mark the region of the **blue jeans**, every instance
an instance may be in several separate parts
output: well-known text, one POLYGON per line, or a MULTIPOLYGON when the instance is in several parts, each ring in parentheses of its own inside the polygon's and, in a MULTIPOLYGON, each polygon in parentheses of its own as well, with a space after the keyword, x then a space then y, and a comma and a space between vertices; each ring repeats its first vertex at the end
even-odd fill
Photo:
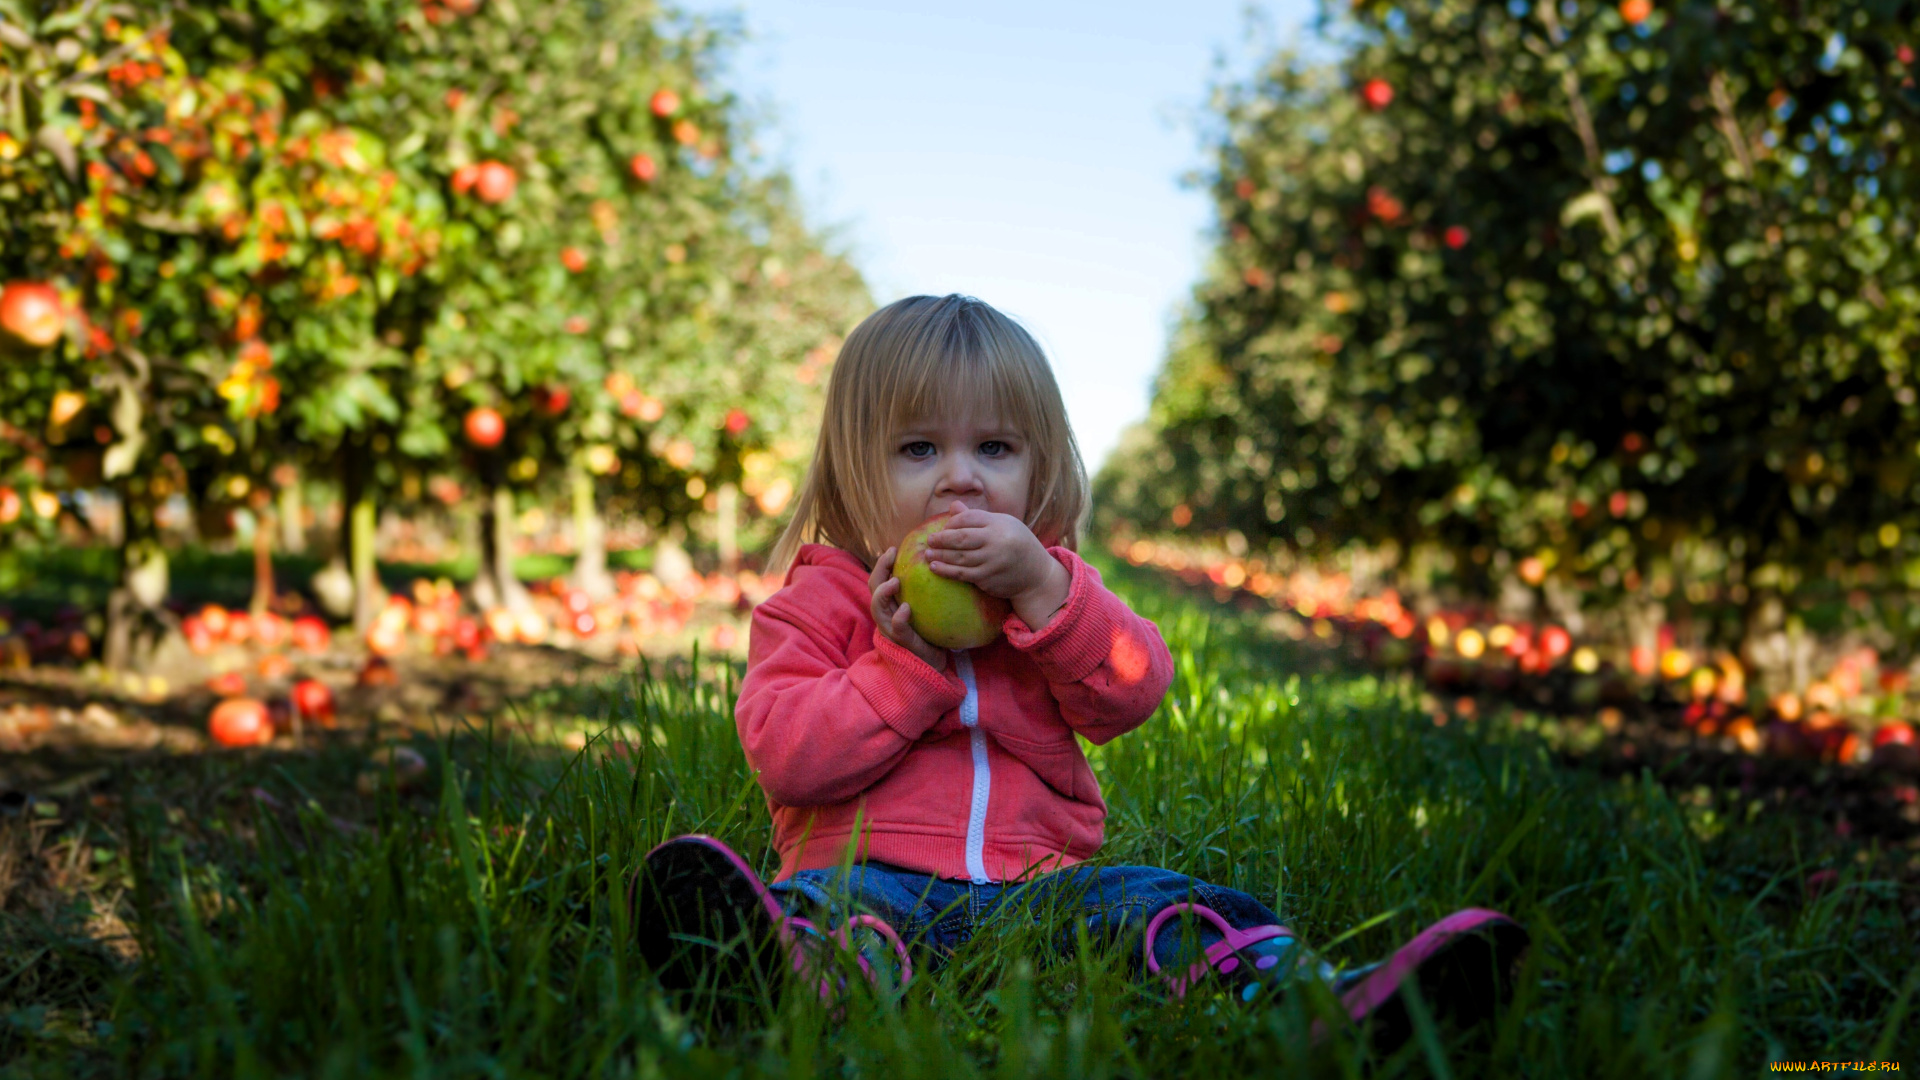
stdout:
MULTIPOLYGON (((1068 868, 1024 882, 983 884, 934 877, 871 862, 849 868, 806 870, 770 887, 790 914, 836 926, 847 914, 864 913, 884 918, 908 944, 924 946, 938 959, 999 920, 1024 919, 1039 923, 1051 921, 1061 929, 1052 945, 1063 956, 1074 950, 1081 925, 1094 942, 1125 942, 1136 970, 1145 963, 1138 945, 1150 920, 1171 904, 1194 903, 1213 909, 1238 931, 1280 923, 1276 913, 1248 894, 1158 868, 1138 866, 1068 868)), ((1200 951, 1222 939, 1209 923, 1172 918, 1155 937, 1155 955, 1163 970, 1175 971, 1197 959, 1200 951)), ((1289 936, 1260 944, 1254 951, 1284 953, 1296 944, 1289 936)))

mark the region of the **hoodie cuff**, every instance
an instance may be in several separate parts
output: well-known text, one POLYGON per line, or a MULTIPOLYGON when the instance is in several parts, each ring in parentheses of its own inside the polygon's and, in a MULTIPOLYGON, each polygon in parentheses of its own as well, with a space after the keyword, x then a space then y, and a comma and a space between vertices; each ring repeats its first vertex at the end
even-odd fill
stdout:
POLYGON ((1039 665, 1050 683, 1069 683, 1084 680, 1106 660, 1113 647, 1112 619, 1099 600, 1106 594, 1096 571, 1070 550, 1056 546, 1048 552, 1070 572, 1070 585, 1067 601, 1042 630, 1035 632, 1016 614, 1008 617, 1002 626, 1009 643, 1039 665))
POLYGON ((966 695, 965 684, 954 674, 933 669, 914 653, 881 634, 877 628, 873 632, 873 650, 848 668, 848 678, 884 723, 908 741, 918 741, 946 712, 959 707, 966 695))

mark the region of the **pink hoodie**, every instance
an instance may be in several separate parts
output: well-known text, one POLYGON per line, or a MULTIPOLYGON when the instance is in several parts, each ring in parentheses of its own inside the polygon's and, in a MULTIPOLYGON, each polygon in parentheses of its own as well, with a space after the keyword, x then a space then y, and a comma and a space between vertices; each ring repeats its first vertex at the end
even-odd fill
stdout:
POLYGON ((840 865, 857 827, 862 835, 858 856, 941 877, 982 881, 1014 880, 1083 860, 1098 851, 1107 808, 1075 733, 1099 745, 1140 725, 1153 713, 1172 680, 1172 659, 1157 629, 1102 586, 1099 574, 1066 548, 1049 549, 1072 575, 1067 604, 1036 634, 1017 615, 1008 617, 1001 641, 954 655, 941 672, 875 631, 865 566, 839 548, 803 546, 782 589, 754 612, 748 666, 736 709, 737 732, 769 802, 783 879, 799 870, 840 865))

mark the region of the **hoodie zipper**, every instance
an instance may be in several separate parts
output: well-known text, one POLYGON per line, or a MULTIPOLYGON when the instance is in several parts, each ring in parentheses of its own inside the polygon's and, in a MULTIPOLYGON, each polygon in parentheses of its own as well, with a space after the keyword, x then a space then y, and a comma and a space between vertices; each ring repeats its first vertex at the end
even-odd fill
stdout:
POLYGON ((979 726, 979 699, 975 673, 969 654, 964 650, 953 650, 956 668, 965 688, 965 697, 960 707, 960 721, 969 730, 973 776, 965 852, 967 872, 973 884, 990 884, 993 879, 988 876, 984 860, 985 829, 991 786, 991 776, 986 734, 979 726))

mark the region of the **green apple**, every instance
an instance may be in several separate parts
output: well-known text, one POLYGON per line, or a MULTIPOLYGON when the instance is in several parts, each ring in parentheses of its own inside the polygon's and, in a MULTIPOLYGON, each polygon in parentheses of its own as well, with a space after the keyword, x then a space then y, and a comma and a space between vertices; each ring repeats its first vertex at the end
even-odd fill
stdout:
POLYGON ((944 529, 951 512, 936 515, 910 532, 901 542, 893 571, 901 584, 900 599, 909 606, 912 628, 931 645, 948 649, 969 649, 989 644, 1001 635, 1002 624, 1011 611, 1007 600, 987 595, 970 583, 940 576, 931 569, 927 544, 930 537, 944 529))

